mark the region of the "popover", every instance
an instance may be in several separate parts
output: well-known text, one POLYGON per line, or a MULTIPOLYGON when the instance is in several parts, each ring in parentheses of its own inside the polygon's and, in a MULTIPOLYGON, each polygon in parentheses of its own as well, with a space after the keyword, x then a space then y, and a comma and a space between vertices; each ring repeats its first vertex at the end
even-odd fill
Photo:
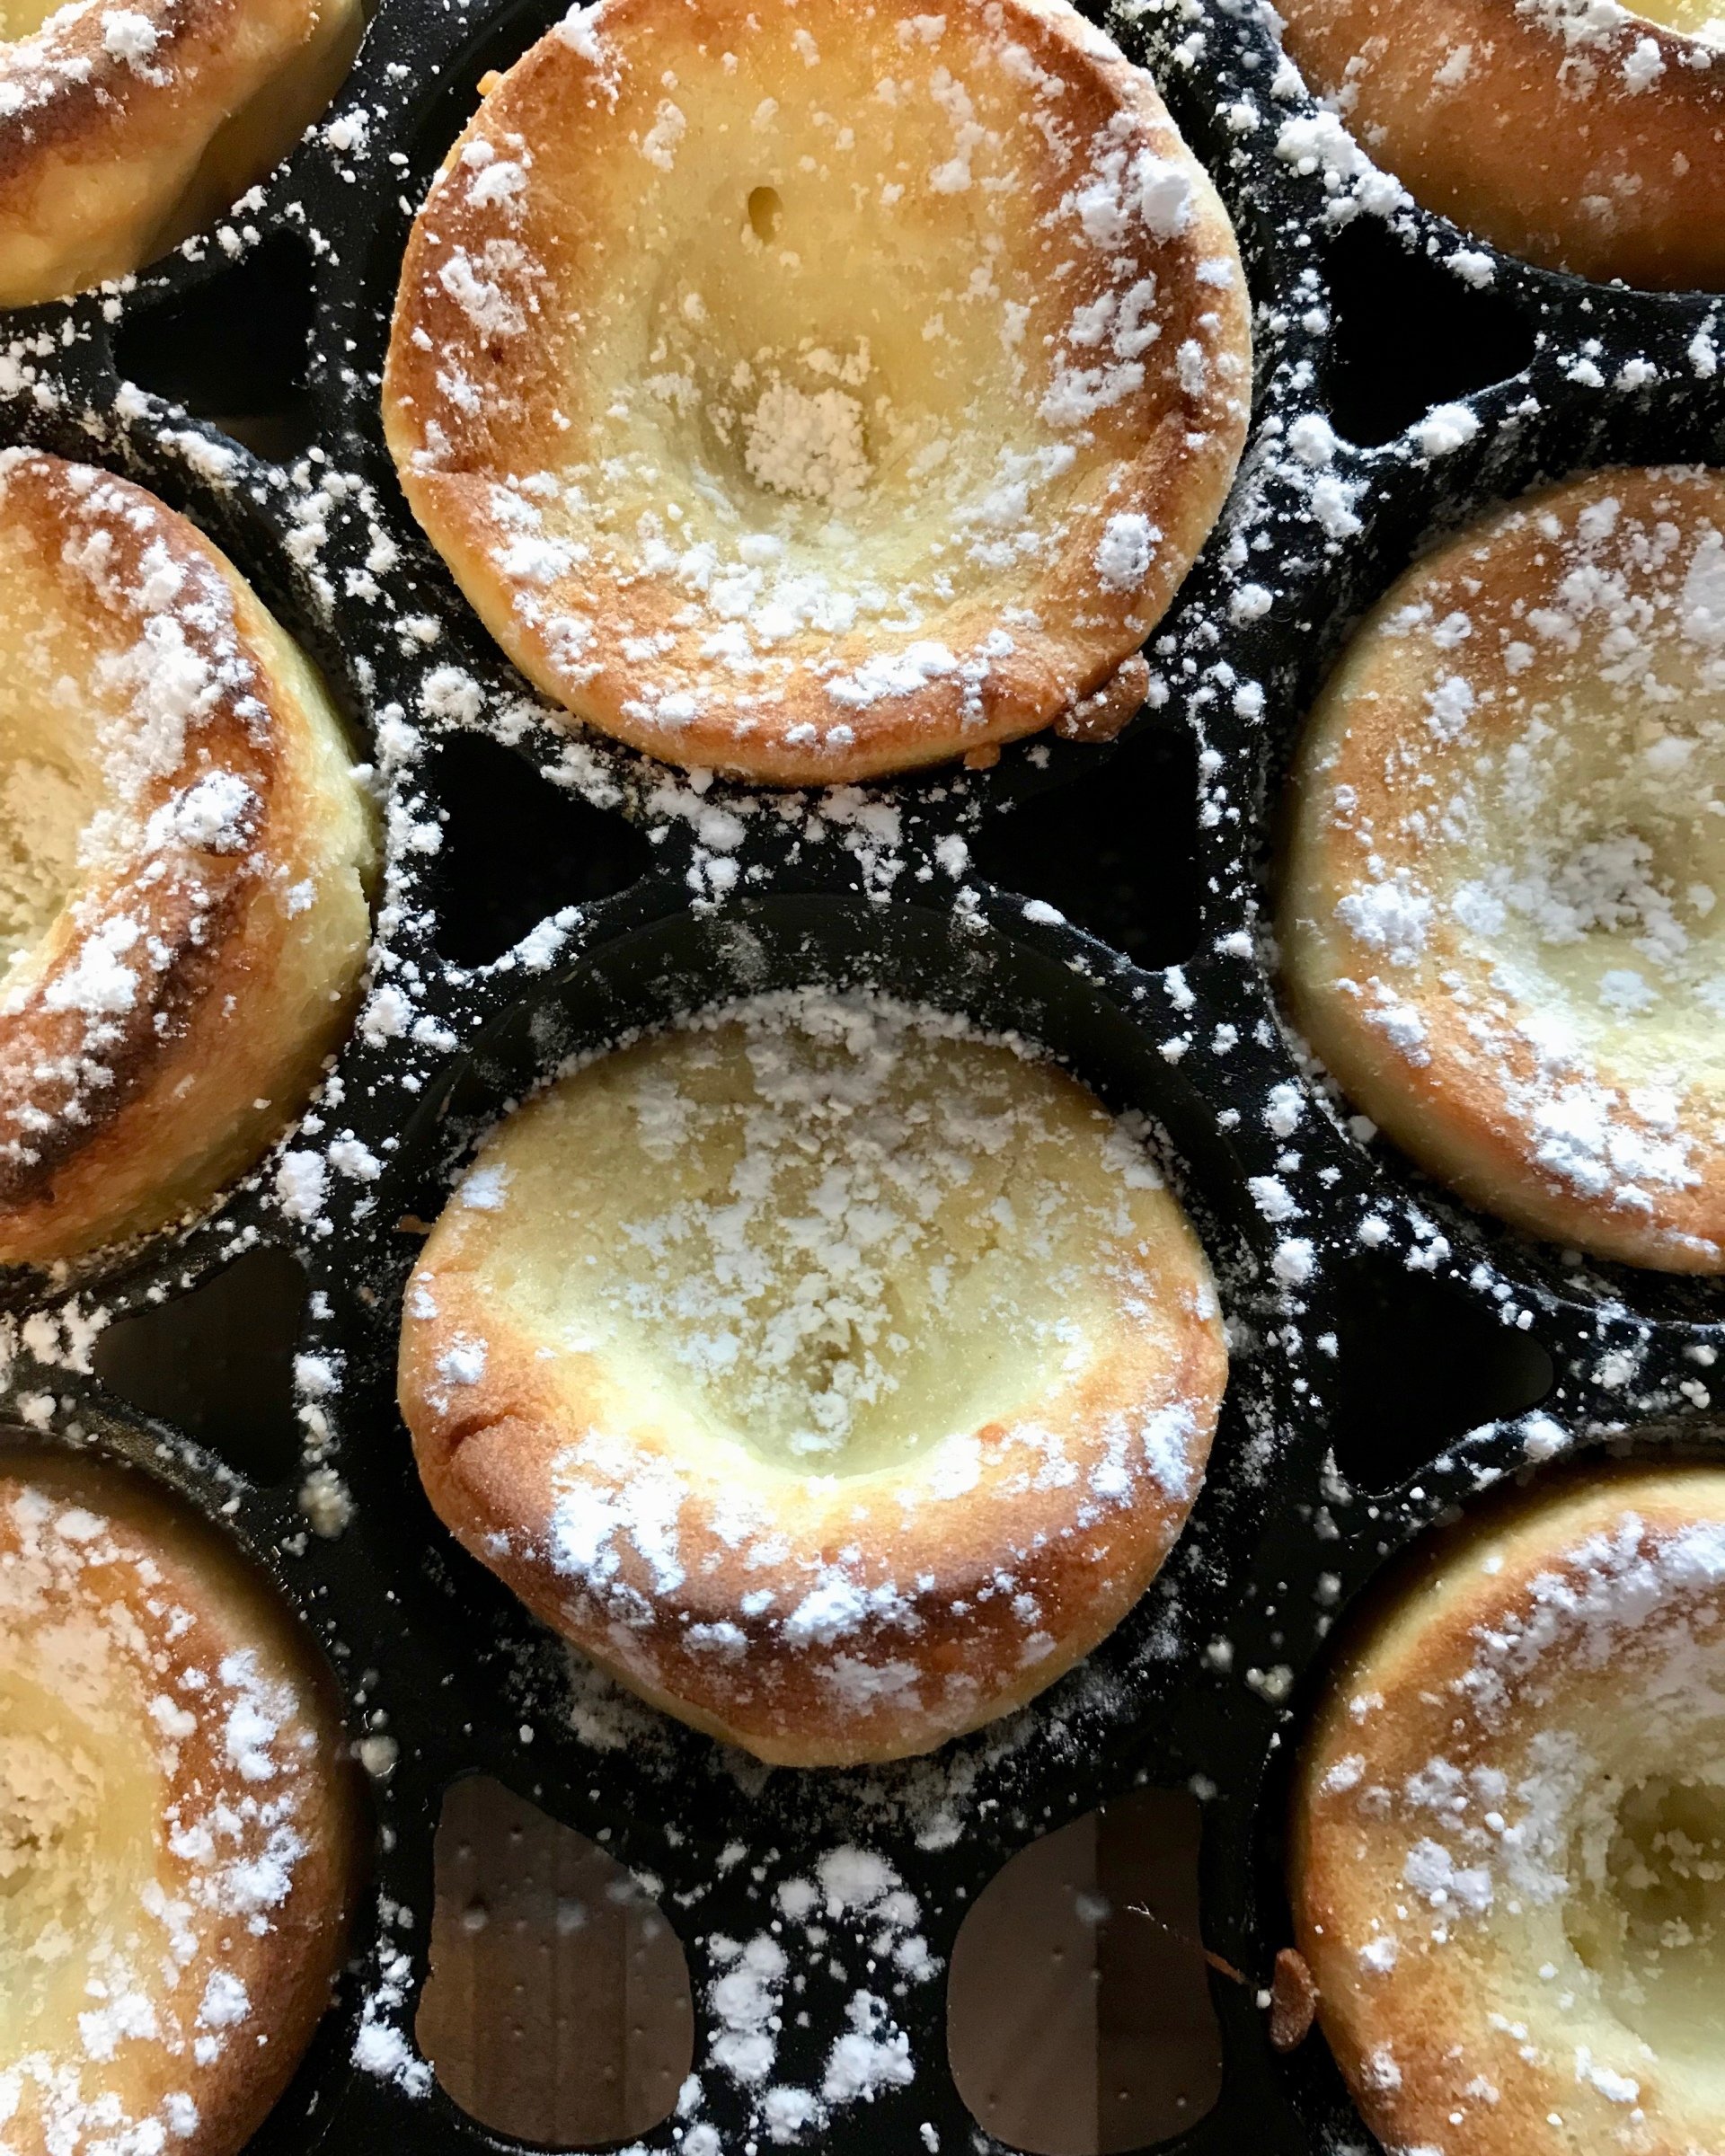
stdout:
POLYGON ((1509 252, 1549 267, 1650 288, 1719 288, 1725 284, 1725 234, 1717 214, 1717 179, 1725 153, 1725 22, 1705 0, 1647 0, 1632 12, 1611 0, 1278 0, 1286 46, 1314 90, 1337 108, 1366 149, 1420 201, 1509 252))
POLYGON ((358 1816, 341 1720, 296 1621, 197 1517, 111 1465, 12 1451, 0 1457, 0 2090, 5 2147, 16 2156, 178 2150, 189 2156, 235 2156, 288 2081, 327 2004, 342 1955, 359 1861, 358 1816))
POLYGON ((857 992, 804 991, 729 1005, 600 1056, 557 1082, 498 1127, 434 1228, 406 1292, 399 1396, 430 1501, 461 1542, 580 1650, 658 1706, 772 1763, 832 1765, 923 1752, 1028 1700, 1093 1648, 1144 1592, 1180 1532, 1200 1484, 1226 1371, 1217 1300, 1201 1246, 1135 1126, 1017 1041, 977 1037, 958 1019, 857 992))
POLYGON ((175 1220, 252 1162, 298 1109, 347 1024, 366 962, 376 835, 340 720, 313 668, 217 549, 186 520, 128 481, 42 454, 0 453, 0 1263, 65 1259, 175 1220))
POLYGON ((29 305, 128 274, 211 220, 265 174, 332 98, 356 50, 363 22, 362 0, 129 0, 123 5, 26 0, 7 9, 0 54, 0 305, 29 305))
POLYGON ((1716 2038, 1725 1996, 1725 1470, 1644 1467, 1564 1485, 1499 1511, 1446 1543, 1378 1615, 1334 1676, 1300 1757, 1290 1860, 1296 1940, 1317 1984, 1321 2024, 1369 2126, 1387 2148, 1465 2156, 1691 2156, 1725 2145, 1725 2093, 1716 2038))
POLYGON ((668 761, 782 784, 847 781, 947 760, 1058 723, 1111 682, 1158 621, 1218 514, 1243 441, 1250 393, 1249 301, 1229 221, 1144 74, 1061 0, 960 0, 936 15, 862 0, 605 0, 557 25, 500 79, 452 151, 416 220, 403 265, 384 388, 385 430, 411 507, 487 627, 530 680, 583 720, 668 761))
POLYGON ((1295 1021, 1350 1099, 1435 1177, 1529 1233, 1603 1257, 1682 1272, 1725 1268, 1725 478, 1712 470, 1618 470, 1597 473, 1512 505, 1442 545, 1402 578, 1350 640, 1310 720, 1296 756, 1280 924, 1284 985, 1295 1021))

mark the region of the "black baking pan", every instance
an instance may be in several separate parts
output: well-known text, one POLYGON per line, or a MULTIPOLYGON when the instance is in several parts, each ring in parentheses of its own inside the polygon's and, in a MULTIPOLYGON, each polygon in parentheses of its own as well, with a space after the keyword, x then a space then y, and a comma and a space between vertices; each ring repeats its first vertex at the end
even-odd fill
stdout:
MULTIPOLYGON (((67 1277, 5 1280, 6 1418, 54 1443, 107 1446, 187 1494, 266 1565, 326 1645, 374 1777, 375 1876, 343 1997, 257 2146, 273 2152, 515 2148, 456 2107, 411 2048, 429 1939, 433 1833, 443 1791, 464 1773, 490 1772, 650 1879, 688 1957, 699 2098, 640 2145, 712 2156, 765 2143, 760 2093, 712 2063, 713 1983, 774 1916, 776 1889, 845 1842, 889 1860, 941 1965, 974 1897, 1016 1850, 1110 1797, 1145 1784, 1203 1791, 1203 1924, 1226 2063, 1219 2101, 1169 2148, 1289 2156, 1367 2140, 1317 2036, 1285 2061, 1270 2046, 1261 1991, 1289 1931, 1279 1873, 1284 1772, 1332 1628, 1394 1559, 1492 1483, 1590 1447, 1714 1452, 1718 1297, 1705 1284, 1579 1263, 1466 1212, 1381 1143, 1363 1144, 1280 1021, 1264 921, 1278 782, 1304 711, 1349 626, 1429 540, 1543 480, 1610 462, 1725 462, 1715 302, 1608 289, 1517 264, 1417 209, 1358 161, 1285 68, 1259 11, 1223 1, 1124 9, 1107 26, 1152 72, 1235 216, 1253 289, 1259 354, 1252 437, 1225 517, 1150 648, 1153 702, 1116 744, 1022 743, 991 770, 774 800, 668 771, 588 737, 545 707, 501 659, 407 516, 380 435, 377 382, 408 221, 490 68, 505 66, 556 18, 546 0, 385 0, 331 119, 221 227, 120 288, 0 322, 0 433, 137 477, 208 529, 319 659, 384 778, 390 844, 371 997, 313 1115, 205 1220, 67 1277), (1218 1270, 1234 1345, 1232 1381, 1208 1485, 1185 1538, 1146 1600, 1087 1663, 1013 1719, 902 1768, 770 1775, 644 1710, 633 1742, 603 1747, 571 1713, 563 1652, 441 1531, 420 1494, 393 1396, 398 1303, 418 1238, 486 1122, 574 1052, 728 995, 812 980, 871 984, 1031 1035, 1116 1102, 1152 1117, 1218 1270), (90 1366, 88 1317, 144 1312, 260 1248, 290 1254, 308 1283, 299 1351, 340 1373, 336 1390, 305 1396, 297 1437, 243 1471, 110 1394, 90 1366), (279 1160, 351 1133, 379 1169, 365 1180, 326 1169, 326 1203, 307 1221, 277 1197, 279 1160), (354 1505, 339 1535, 315 1533, 296 1498, 314 1464, 338 1473, 354 1505), (1252 1196, 1269 1176, 1297 1209, 1272 1223, 1252 1196)), ((862 1989, 908 2071, 787 2137, 835 2153, 996 2148, 963 2107, 947 2066, 943 1986, 877 1966, 873 1922, 854 1911, 797 1965, 773 2080, 816 2090, 862 1989)))

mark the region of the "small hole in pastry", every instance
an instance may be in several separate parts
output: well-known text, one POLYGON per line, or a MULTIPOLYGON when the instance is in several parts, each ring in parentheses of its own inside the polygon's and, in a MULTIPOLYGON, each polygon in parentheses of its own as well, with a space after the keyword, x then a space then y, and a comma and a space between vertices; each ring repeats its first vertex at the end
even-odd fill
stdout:
POLYGON ((1100 2156, 1153 2144, 1190 2128, 1213 2106, 1221 2086, 1220 2041, 1201 1940, 1198 1890, 1199 1804, 1186 1791, 1141 1790, 1092 1813, 1018 1853, 979 1895, 955 1943, 948 1997, 948 2042, 954 2079, 965 2105, 992 2135, 1035 2156, 1100 2156))
POLYGON ((752 190, 748 199, 748 219, 754 234, 764 244, 770 245, 777 243, 783 218, 783 201, 777 190, 770 186, 760 186, 752 190))
POLYGON ((675 1931, 631 1873, 593 1843, 485 1776, 459 1780, 445 1797, 435 1842, 436 1887, 429 1977, 414 2031, 443 2088, 472 2117, 509 2136, 559 2149, 608 2144, 649 2133, 670 2116, 694 2058, 689 1970, 675 1931))

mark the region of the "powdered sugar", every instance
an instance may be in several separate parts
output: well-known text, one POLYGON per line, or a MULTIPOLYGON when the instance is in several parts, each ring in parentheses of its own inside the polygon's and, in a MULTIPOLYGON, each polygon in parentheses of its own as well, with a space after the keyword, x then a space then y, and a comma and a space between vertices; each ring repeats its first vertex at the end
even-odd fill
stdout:
MULTIPOLYGON (((907 2037, 895 2022, 889 2002, 865 1986, 853 1991, 845 2007, 844 2026, 827 2052, 818 2085, 808 2089, 775 2080, 786 1993, 793 1984, 803 1992, 806 1967, 844 1939, 867 1940, 871 1966, 893 1972, 897 1993, 939 1973, 918 1931, 920 1908, 889 1860, 871 1851, 841 1843, 820 1857, 818 1881, 798 1877, 782 1878, 773 1895, 774 1925, 747 1940, 712 1935, 707 1948, 719 1971, 708 1987, 707 2003, 715 2026, 704 2067, 749 2093, 752 2117, 772 2143, 792 2142, 806 2130, 828 2125, 835 2113, 916 2079, 907 2037)), ((705 2096, 698 2075, 686 2083, 678 2110, 686 2120, 698 2117, 705 2096)), ((707 2129, 695 2125, 686 2131, 689 2141, 707 2129)))
POLYGON ((769 383, 745 422, 745 464, 751 476, 774 491, 839 506, 857 499, 870 477, 870 464, 864 446, 862 408, 854 397, 837 388, 825 387, 811 395, 782 380, 769 383))
POLYGON ((56 535, 28 590, 40 626, 20 652, 10 687, 24 740, 52 714, 40 763, 24 755, 10 767, 0 805, 10 811, 0 836, 0 923, 10 963, 0 989, 5 1068, 0 1085, 0 1177, 15 1198, 35 1187, 49 1163, 121 1106, 149 1057, 165 1052, 187 1023, 190 972, 200 968, 223 908, 253 878, 273 736, 269 686, 237 623, 234 591, 210 552, 146 495, 92 468, 10 451, 0 461, 0 505, 13 531, 33 519, 56 535))
MULTIPOLYGON (((601 1295, 634 1324, 668 1325, 662 1346, 725 1401, 755 1445, 799 1456, 841 1455, 898 1411, 891 1404, 918 1365, 915 1321, 894 1283, 930 1268, 928 1323, 961 1286, 945 1246, 960 1200, 970 1213, 980 1178, 993 1189, 1016 1159, 1033 1159, 1053 1138, 1047 1109, 1030 1093, 1017 1100, 1013 1055, 989 1047, 964 1056, 971 1092, 961 1101, 935 1082, 966 1033, 959 1021, 879 1000, 809 995, 721 1010, 677 1056, 644 1063, 630 1106, 642 1152, 656 1162, 693 1167, 734 1127, 743 1150, 708 1200, 684 1197, 625 1216, 615 1274, 601 1295), (744 1092, 733 1106, 736 1038, 748 1043, 744 1092), (788 1240, 792 1271, 780 1275, 773 1244, 788 1240)), ((1062 1206, 1036 1241, 1043 1262, 1074 1266, 1070 1292, 1079 1291, 1083 1239, 1074 1210, 1092 1202, 1082 1182, 992 1201, 991 1241, 1031 1202, 1043 1216, 1062 1206)), ((1155 1169, 1134 1139, 1122 1135, 1117 1169, 1125 1185, 1155 1186, 1155 1169)), ((520 1172, 481 1166, 502 1215, 524 1198, 520 1172)), ((793 1621, 812 1636, 830 1630, 815 1595, 793 1621)), ((1044 1321, 1014 1304, 1010 1327, 1035 1337, 1044 1321)), ((474 1351, 458 1344, 443 1357, 447 1366, 474 1351)), ((1004 1304, 988 1323, 1009 1321, 1004 1304)))
POLYGON ((1402 2090, 1428 2116, 1504 2099, 1568 2117, 1582 2090, 1603 2134, 1617 2133, 1607 2106, 1656 2134, 1708 2100, 1712 2048, 1688 2001, 1706 1997, 1725 1914, 1725 1823, 1717 1791, 1725 1763, 1725 1537, 1714 1475, 1681 1471, 1631 1483, 1620 1500, 1560 1489, 1460 1548, 1426 1589, 1433 1612, 1426 1640, 1404 1631, 1386 1660, 1367 1647, 1343 1732, 1333 1721, 1324 1754, 1340 1752, 1303 1800, 1318 1820, 1328 1882, 1340 1862, 1354 1878, 1325 1927, 1367 1986, 1359 2000, 1360 2082, 1368 2093, 1402 2090), (1439 2059, 1421 2059, 1418 2086, 1377 2038, 1417 2019, 1459 1981, 1471 2001, 1439 2059))
POLYGON ((1145 581, 1162 534, 1142 513, 1122 513, 1110 518, 1097 549, 1095 567, 1104 585, 1116 590, 1134 589, 1145 581))

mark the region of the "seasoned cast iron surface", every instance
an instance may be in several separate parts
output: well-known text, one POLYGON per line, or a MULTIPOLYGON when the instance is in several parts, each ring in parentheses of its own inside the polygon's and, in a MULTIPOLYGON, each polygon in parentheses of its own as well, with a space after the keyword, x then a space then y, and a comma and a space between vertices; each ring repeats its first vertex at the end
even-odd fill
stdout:
MULTIPOLYGON (((379 1841, 353 1976, 260 2149, 508 2148, 444 2097, 410 2049, 430 1930, 433 1833, 442 1790, 464 1772, 492 1772, 644 1875, 683 1940, 695 1990, 700 2108, 647 2138, 659 2151, 705 2122, 728 2152, 760 2137, 754 2093, 710 2063, 722 1946, 770 1927, 776 1889, 845 1842, 889 1860, 942 1964, 971 1900, 1019 1847, 1135 1784, 1195 1785, 1205 1798, 1205 1940, 1246 1981, 1212 1977, 1227 2060, 1222 2099, 1174 2145, 1223 2154, 1331 2149, 1362 2137, 1320 2038, 1279 2061, 1257 1994, 1287 1932, 1278 1866, 1283 1770, 1332 1626, 1393 1556, 1486 1483, 1565 1448, 1716 1445, 1709 1385, 1721 1331, 1706 1286, 1570 1263, 1464 1212, 1323 1102, 1279 1026, 1261 924, 1281 767, 1341 635, 1429 538, 1539 481, 1606 462, 1722 461, 1713 302, 1612 291, 1516 265, 1398 199, 1305 98, 1252 9, 1193 1, 1108 25, 1151 68, 1237 220, 1257 301, 1258 384, 1252 441, 1225 517, 1153 645, 1154 707, 1111 748, 1045 741, 1008 750, 994 772, 776 800, 692 781, 580 736, 536 702, 493 649, 410 522, 377 421, 378 376, 406 225, 488 69, 508 66, 561 12, 547 0, 386 0, 330 120, 218 231, 123 288, 0 323, 0 437, 102 462, 153 488, 215 536, 322 662, 386 782, 390 861, 370 1001, 315 1111, 210 1218, 79 1281, 5 1283, 6 1418, 66 1444, 102 1443, 186 1492, 257 1553, 328 1645, 372 1774, 379 1841), (1106 1094, 1155 1118, 1219 1270, 1234 1339, 1234 1377, 1206 1491, 1165 1577, 1097 1655, 1017 1719, 901 1770, 770 1776, 642 1710, 620 1747, 577 1708, 562 1655, 429 1514, 392 1398, 397 1306, 419 1241, 477 1131, 570 1053, 715 998, 812 979, 872 982, 1035 1037, 1106 1094), (294 1254, 307 1272, 299 1422, 241 1471, 111 1396, 91 1370, 92 1318, 146 1311, 259 1246, 294 1254), (320 1462, 353 1498, 344 1532, 312 1533, 298 1497, 320 1462)), ((872 1951, 879 1923, 854 1912, 799 1961, 772 2081, 817 2090, 859 1988, 907 2041, 915 2073, 801 2136, 829 2151, 994 2148, 960 2104, 946 2066, 943 1980, 915 1981, 872 1951)))

